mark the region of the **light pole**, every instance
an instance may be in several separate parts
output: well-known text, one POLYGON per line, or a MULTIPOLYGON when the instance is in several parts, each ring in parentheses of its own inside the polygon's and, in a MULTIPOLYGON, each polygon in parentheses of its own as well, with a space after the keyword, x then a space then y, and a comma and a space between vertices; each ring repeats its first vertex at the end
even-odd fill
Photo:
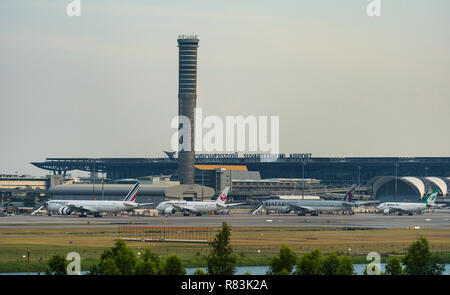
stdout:
POLYGON ((398 171, 398 167, 399 165, 397 161, 394 165, 395 167, 395 176, 396 174, 395 179, 395 202, 397 202, 397 183, 398 171))
POLYGON ((361 168, 362 168, 359 164, 358 166, 358 191, 359 193, 361 184, 360 180, 361 168))
POLYGON ((427 177, 428 173, 428 169, 430 168, 426 167, 425 168, 425 177, 427 177))
POLYGON ((30 269, 30 250, 31 249, 27 248, 27 275, 29 275, 30 269))
POLYGON ((302 161, 302 199, 304 199, 305 181, 305 163, 306 165, 304 158, 302 161))

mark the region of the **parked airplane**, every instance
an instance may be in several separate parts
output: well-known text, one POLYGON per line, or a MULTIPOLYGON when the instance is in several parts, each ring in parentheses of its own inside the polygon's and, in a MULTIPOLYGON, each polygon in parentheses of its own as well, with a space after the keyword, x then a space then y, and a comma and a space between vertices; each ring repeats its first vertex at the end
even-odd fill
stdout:
POLYGON ((227 186, 220 195, 215 202, 213 201, 169 201, 161 202, 156 208, 160 214, 174 214, 178 211, 184 212, 184 215, 188 215, 192 212, 198 216, 202 213, 209 212, 216 210, 228 208, 232 206, 240 205, 245 203, 225 204, 229 190, 229 187, 227 186))
POLYGON ((137 193, 139 188, 139 183, 136 183, 126 196, 123 201, 97 200, 51 200, 34 208, 31 214, 33 215, 43 208, 47 209, 49 217, 53 211, 60 215, 70 215, 74 211, 80 212, 80 217, 85 217, 89 214, 94 214, 95 217, 101 217, 101 212, 116 212, 125 211, 143 206, 150 205, 154 203, 143 203, 139 204, 135 202, 137 193))
POLYGON ((363 205, 374 203, 373 201, 361 202, 353 202, 353 197, 352 192, 356 189, 356 185, 353 185, 346 193, 344 197, 343 201, 327 200, 279 200, 281 199, 273 200, 267 200, 262 202, 263 207, 267 210, 276 210, 280 213, 284 214, 289 213, 292 211, 297 212, 298 216, 303 216, 307 214, 311 214, 313 216, 318 216, 319 211, 335 211, 342 210, 347 212, 353 215, 353 207, 363 205))
POLYGON ((438 193, 438 190, 433 190, 426 198, 426 199, 421 202, 410 203, 408 202, 384 202, 377 206, 377 209, 384 213, 386 215, 392 213, 396 213, 399 215, 406 214, 411 215, 415 212, 420 212, 426 209, 433 207, 439 207, 434 203, 438 193))

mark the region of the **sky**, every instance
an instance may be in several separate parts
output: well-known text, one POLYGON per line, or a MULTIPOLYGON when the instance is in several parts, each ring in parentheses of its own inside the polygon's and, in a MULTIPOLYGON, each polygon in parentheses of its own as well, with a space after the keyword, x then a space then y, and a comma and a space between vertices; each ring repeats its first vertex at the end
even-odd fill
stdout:
POLYGON ((81 16, 68 17, 66 7, 72 0, 1 0, 0 5, 0 174, 16 173, 42 175, 48 172, 31 166, 30 161, 43 161, 47 157, 164 157, 163 150, 170 150, 170 141, 174 131, 169 124, 178 111, 178 59, 177 36, 181 34, 196 34, 200 40, 198 52, 198 91, 197 106, 201 107, 204 115, 231 116, 280 116, 280 153, 311 153, 313 157, 450 156, 450 0, 381 0, 381 15, 369 17, 365 11, 370 0, 221 1, 81 0, 81 16))

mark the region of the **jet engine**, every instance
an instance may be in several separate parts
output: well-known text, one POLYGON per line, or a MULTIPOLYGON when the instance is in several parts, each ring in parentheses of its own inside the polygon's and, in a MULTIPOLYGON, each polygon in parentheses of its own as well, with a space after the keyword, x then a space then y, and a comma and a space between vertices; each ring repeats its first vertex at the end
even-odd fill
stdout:
POLYGON ((390 212, 390 210, 388 209, 384 209, 383 212, 385 215, 389 214, 390 212))
POLYGON ((61 206, 58 210, 58 214, 61 215, 69 215, 73 212, 72 211, 69 207, 65 206, 61 206))
POLYGON ((164 214, 173 214, 177 211, 173 208, 169 208, 171 207, 167 208, 164 210, 164 214))
POLYGON ((283 214, 287 214, 292 210, 288 207, 282 207, 279 209, 279 213, 283 214))

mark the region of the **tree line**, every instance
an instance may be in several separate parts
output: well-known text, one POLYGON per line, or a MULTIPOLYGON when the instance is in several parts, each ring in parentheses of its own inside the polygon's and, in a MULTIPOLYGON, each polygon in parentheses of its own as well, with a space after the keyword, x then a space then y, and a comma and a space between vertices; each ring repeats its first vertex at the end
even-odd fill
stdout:
MULTIPOLYGON (((88 272, 92 275, 185 275, 186 271, 182 264, 182 260, 174 254, 162 259, 149 248, 145 248, 141 255, 137 255, 135 251, 119 238, 113 248, 105 249, 100 258, 99 263, 93 265, 88 272)), ((268 275, 355 275, 352 257, 345 255, 340 257, 334 252, 324 256, 318 248, 299 257, 291 248, 283 243, 278 254, 270 259, 268 275)), ((445 268, 439 256, 432 253, 427 239, 422 237, 411 244, 406 255, 402 258, 395 256, 387 260, 384 274, 388 275, 417 274, 442 274, 445 268)), ((233 275, 236 271, 237 258, 230 243, 231 229, 227 223, 223 221, 222 228, 212 241, 210 253, 206 256, 207 268, 206 272, 199 268, 195 271, 193 275, 233 275)), ((57 254, 48 259, 46 274, 65 275, 68 263, 63 255, 57 254)), ((363 273, 367 275, 367 267, 363 273)))

